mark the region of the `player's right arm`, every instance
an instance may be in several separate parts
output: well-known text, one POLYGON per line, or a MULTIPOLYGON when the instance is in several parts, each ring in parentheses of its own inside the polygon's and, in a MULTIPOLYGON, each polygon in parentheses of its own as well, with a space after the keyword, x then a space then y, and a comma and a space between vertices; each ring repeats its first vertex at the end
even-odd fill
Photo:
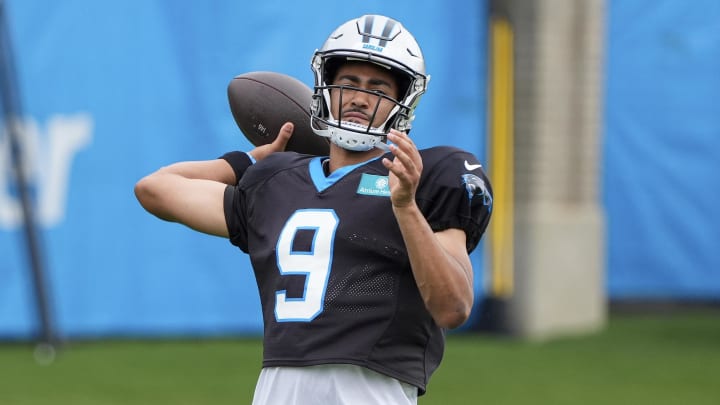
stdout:
POLYGON ((223 197, 226 186, 233 183, 223 181, 235 177, 235 173, 229 163, 221 158, 213 161, 181 162, 162 168, 140 180, 135 186, 135 194, 139 202, 147 211, 161 219, 168 221, 181 223, 195 230, 212 235, 227 237, 228 233, 223 210, 223 197))
POLYGON ((224 193, 227 185, 235 185, 246 168, 252 163, 250 158, 260 160, 273 152, 284 150, 293 130, 292 123, 287 123, 281 129, 280 133, 273 143, 257 147, 249 153, 250 157, 238 152, 227 154, 223 158, 213 160, 180 162, 162 168, 138 181, 134 188, 137 199, 147 211, 163 220, 180 223, 200 232, 223 237, 229 237, 224 211, 224 193))

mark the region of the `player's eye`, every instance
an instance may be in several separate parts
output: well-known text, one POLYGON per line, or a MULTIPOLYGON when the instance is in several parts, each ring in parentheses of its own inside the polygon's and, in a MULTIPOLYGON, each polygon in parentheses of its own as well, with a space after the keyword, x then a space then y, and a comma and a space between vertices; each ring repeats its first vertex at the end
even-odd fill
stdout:
POLYGON ((353 82, 349 80, 341 80, 336 83, 336 85, 341 86, 346 89, 354 89, 356 88, 356 84, 353 82))

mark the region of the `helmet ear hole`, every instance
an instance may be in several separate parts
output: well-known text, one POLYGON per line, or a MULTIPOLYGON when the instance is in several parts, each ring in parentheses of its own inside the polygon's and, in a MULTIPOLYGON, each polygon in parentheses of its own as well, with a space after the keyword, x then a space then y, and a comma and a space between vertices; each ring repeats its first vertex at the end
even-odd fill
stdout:
POLYGON ((325 84, 332 84, 335 80, 336 75, 338 70, 340 66, 347 58, 333 57, 335 58, 329 58, 325 59, 323 67, 324 76, 325 84))
POLYGON ((398 100, 404 100, 408 94, 410 85, 412 79, 405 73, 395 68, 391 68, 390 72, 394 77, 397 85, 398 91, 398 100))

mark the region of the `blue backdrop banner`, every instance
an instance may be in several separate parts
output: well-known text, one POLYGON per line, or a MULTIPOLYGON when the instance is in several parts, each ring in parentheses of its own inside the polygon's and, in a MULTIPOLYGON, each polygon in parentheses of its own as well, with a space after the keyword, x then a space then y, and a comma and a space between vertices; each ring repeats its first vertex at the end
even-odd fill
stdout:
MULTIPOLYGON (((485 159, 486 2, 474 0, 434 1, 354 2, 317 1, 311 5, 296 1, 252 2, 221 0, 209 2, 133 0, 119 2, 14 0, 6 1, 25 111, 22 121, 26 158, 45 250, 53 314, 62 338, 136 335, 260 333, 262 329, 258 294, 247 257, 223 239, 202 235, 181 226, 160 221, 146 213, 135 200, 132 186, 144 175, 174 161, 212 159, 229 150, 247 150, 251 148, 234 123, 227 104, 226 88, 233 76, 251 71, 266 70, 290 74, 311 86, 310 56, 338 24, 366 13, 380 13, 399 19, 417 38, 424 50, 431 79, 429 91, 419 106, 413 136, 422 148, 443 143, 464 148, 485 159)), ((22 238, 19 203, 12 184, 7 136, 0 137, 0 337, 28 338, 38 329, 25 249, 22 238)), ((482 249, 473 255, 481 294, 482 249)))
POLYGON ((608 25, 606 98, 605 102, 604 197, 608 221, 608 289, 611 298, 720 299, 720 178, 717 173, 720 163, 720 45, 720 2, 713 0, 684 1, 674 0, 609 1, 608 25))

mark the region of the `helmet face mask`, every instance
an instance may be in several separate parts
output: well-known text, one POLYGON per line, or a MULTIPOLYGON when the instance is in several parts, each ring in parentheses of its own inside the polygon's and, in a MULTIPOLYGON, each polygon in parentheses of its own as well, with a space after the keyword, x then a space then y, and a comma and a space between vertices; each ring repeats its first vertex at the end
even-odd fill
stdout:
POLYGON ((387 133, 392 129, 409 132, 414 115, 414 110, 426 88, 429 77, 425 73, 425 66, 421 51, 413 36, 398 22, 387 17, 375 15, 367 15, 354 20, 348 21, 333 32, 320 50, 316 50, 311 65, 315 78, 315 85, 311 111, 311 126, 316 134, 330 138, 333 143, 345 149, 360 151, 369 150, 375 147, 387 149, 386 141, 387 133), (399 89, 398 98, 394 99, 376 92, 345 86, 338 86, 333 83, 335 74, 340 66, 348 62, 363 62, 372 63, 388 70, 395 78, 399 89), (383 123, 375 127, 339 120, 342 115, 342 106, 338 107, 340 117, 334 117, 331 101, 331 92, 343 92, 348 89, 369 93, 376 101, 369 109, 373 111, 370 123, 374 122, 381 102, 392 102, 394 106, 383 123))

